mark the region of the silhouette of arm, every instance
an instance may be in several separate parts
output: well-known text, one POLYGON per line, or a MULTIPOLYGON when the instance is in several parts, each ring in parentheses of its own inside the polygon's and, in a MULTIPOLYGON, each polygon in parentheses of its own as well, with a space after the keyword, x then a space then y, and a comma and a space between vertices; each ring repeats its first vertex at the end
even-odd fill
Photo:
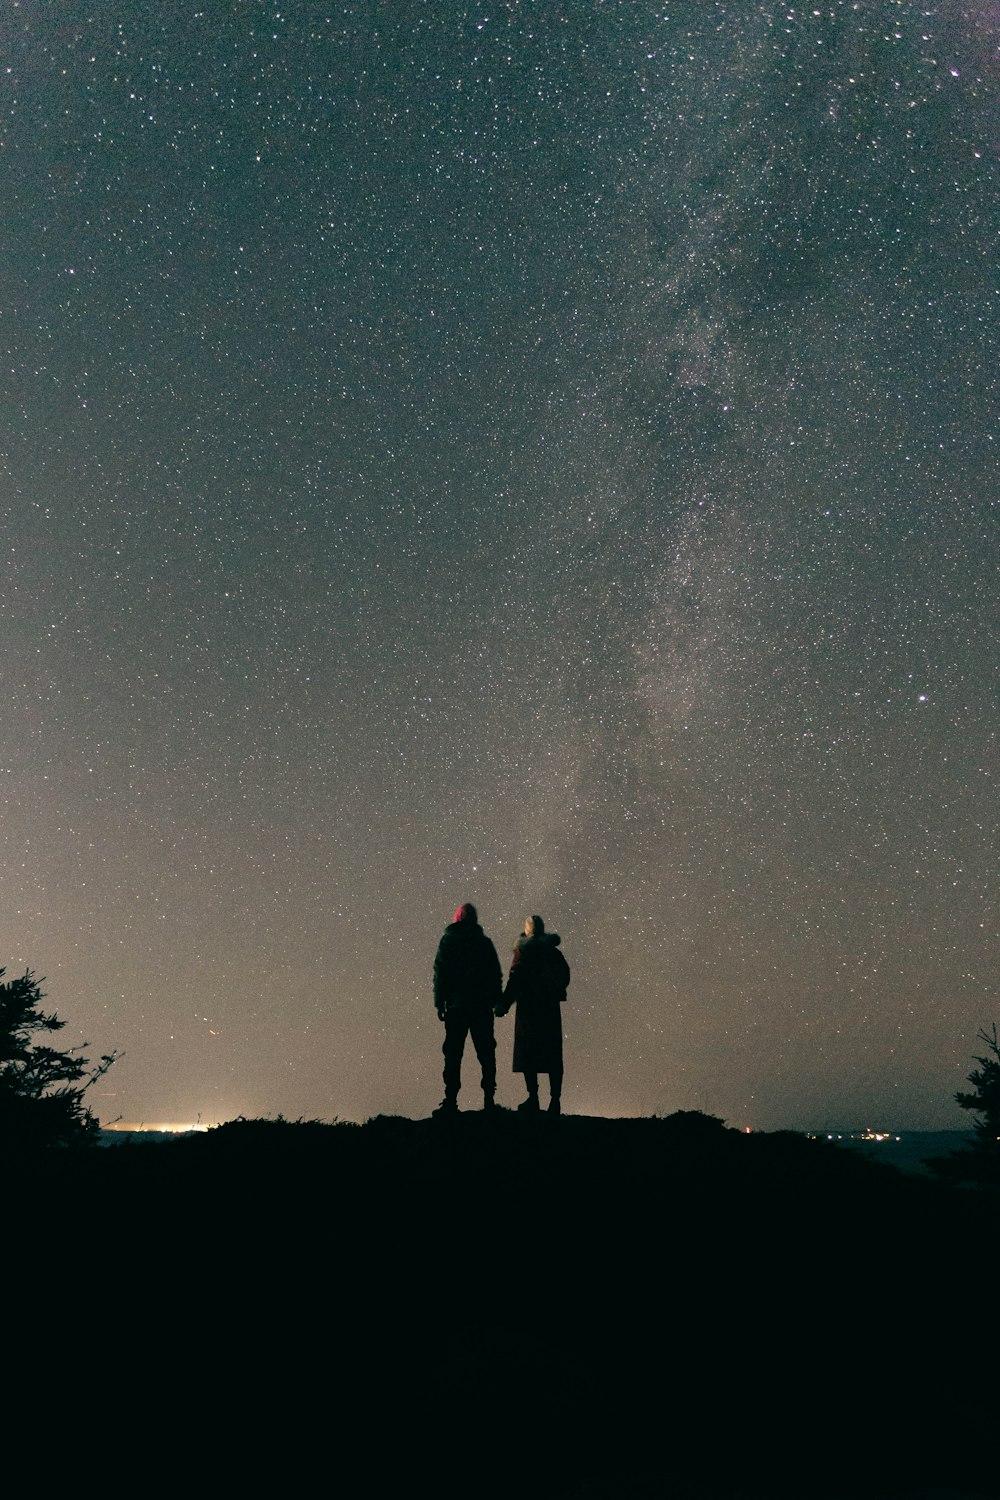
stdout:
POLYGON ((493 942, 488 939, 489 958, 486 966, 488 974, 488 991, 494 995, 493 1008, 496 1014, 502 1013, 499 1009, 502 1002, 503 988, 503 970, 493 942))
POLYGON ((499 1016, 506 1015, 517 1000, 523 975, 520 963, 520 949, 515 949, 502 998, 494 1012, 499 1016))
POLYGON ((435 957, 433 971, 433 991, 435 1008, 439 1019, 443 1019, 446 1006, 446 963, 443 951, 444 944, 439 944, 435 957))

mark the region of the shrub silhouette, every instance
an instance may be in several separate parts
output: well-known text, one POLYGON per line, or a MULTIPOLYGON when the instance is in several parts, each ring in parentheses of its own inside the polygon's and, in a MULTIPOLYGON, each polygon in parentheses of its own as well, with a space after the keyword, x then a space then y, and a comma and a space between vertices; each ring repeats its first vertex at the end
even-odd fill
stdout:
MULTIPOLYGON (((31 970, 27 970, 23 976, 0 984, 0 1142, 26 1147, 93 1143, 99 1134, 99 1123, 83 1100, 85 1092, 111 1065, 118 1054, 103 1055, 98 1066, 91 1068, 83 1051, 88 1044, 61 1051, 35 1039, 39 1036, 59 1030, 66 1024, 55 1015, 40 1010, 44 996, 31 970)), ((0 980, 6 971, 0 967, 0 980)))

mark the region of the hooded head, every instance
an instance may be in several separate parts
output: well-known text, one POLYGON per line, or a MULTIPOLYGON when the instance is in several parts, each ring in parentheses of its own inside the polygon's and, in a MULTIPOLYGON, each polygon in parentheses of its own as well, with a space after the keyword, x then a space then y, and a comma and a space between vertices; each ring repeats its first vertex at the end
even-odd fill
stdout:
POLYGON ((473 924, 478 924, 478 915, 475 906, 471 903, 465 902, 454 912, 453 923, 469 922, 473 924))

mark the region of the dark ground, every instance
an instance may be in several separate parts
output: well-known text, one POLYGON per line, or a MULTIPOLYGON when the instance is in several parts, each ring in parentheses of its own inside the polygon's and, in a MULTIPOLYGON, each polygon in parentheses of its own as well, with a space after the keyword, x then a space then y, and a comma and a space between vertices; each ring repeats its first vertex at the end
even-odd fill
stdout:
POLYGON ((251 1472, 259 1488, 293 1495, 316 1487, 393 1491, 711 1496, 943 1497, 997 1494, 995 1290, 1000 1194, 936 1183, 790 1133, 742 1135, 703 1115, 637 1120, 521 1118, 505 1111, 438 1122, 379 1117, 362 1126, 240 1121, 170 1143, 36 1157, 7 1172, 22 1293, 52 1348, 87 1350, 77 1376, 95 1369, 104 1401, 143 1407, 143 1464, 174 1466, 185 1454, 208 1489, 251 1472))

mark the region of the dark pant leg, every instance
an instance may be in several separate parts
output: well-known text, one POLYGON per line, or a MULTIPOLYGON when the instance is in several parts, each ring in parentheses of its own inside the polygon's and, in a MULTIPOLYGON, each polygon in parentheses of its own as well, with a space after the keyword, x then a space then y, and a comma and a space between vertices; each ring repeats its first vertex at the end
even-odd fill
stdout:
POLYGON ((446 1098, 456 1099, 461 1085, 461 1066, 466 1037, 470 1029, 468 1017, 461 1011, 451 1011, 444 1016, 445 1036, 442 1049, 444 1057, 444 1067, 443 1074, 446 1098))
POLYGON ((492 1097, 496 1087, 496 1045, 494 1031, 494 1018, 492 1008, 477 1013, 470 1018, 469 1027, 475 1049, 482 1071, 482 1086, 484 1095, 492 1097))
POLYGON ((563 1068, 550 1070, 549 1077, 551 1099, 558 1101, 561 1095, 563 1076, 563 1068))

